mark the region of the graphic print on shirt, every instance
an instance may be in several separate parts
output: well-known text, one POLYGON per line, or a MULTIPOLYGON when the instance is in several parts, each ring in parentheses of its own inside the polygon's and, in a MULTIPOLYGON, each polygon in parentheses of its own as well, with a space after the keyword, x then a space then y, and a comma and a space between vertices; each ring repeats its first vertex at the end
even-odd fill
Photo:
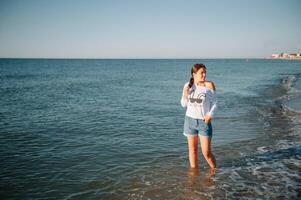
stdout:
POLYGON ((196 89, 194 88, 193 88, 189 96, 189 102, 195 104, 195 103, 198 104, 202 105, 204 100, 206 96, 206 94, 202 92, 196 95, 195 94, 196 89))

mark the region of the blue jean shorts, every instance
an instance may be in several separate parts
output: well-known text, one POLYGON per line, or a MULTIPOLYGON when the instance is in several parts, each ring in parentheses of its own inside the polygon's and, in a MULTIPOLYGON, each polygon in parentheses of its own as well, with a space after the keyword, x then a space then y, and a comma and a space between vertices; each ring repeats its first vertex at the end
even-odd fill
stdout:
POLYGON ((193 136, 204 136, 212 138, 212 126, 210 121, 207 125, 202 119, 196 119, 186 116, 185 117, 184 126, 184 130, 183 134, 188 137, 193 136))

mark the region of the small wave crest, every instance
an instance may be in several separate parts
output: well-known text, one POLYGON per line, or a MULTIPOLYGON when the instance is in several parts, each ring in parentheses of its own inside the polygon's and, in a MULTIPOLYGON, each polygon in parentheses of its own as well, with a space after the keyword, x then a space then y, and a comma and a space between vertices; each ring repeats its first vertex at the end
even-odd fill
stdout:
POLYGON ((282 79, 281 79, 279 84, 270 87, 266 89, 265 93, 266 100, 266 104, 258 106, 257 112, 263 117, 269 117, 272 113, 272 115, 276 113, 290 117, 294 117, 294 115, 301 115, 301 73, 298 74, 293 74, 287 75, 282 79))
POLYGON ((299 75, 299 74, 295 75, 288 75, 286 78, 282 79, 281 83, 282 87, 286 89, 288 91, 292 90, 293 88, 294 83, 299 75))
POLYGON ((286 111, 288 111, 293 112, 297 114, 301 114, 301 74, 300 74, 293 76, 289 76, 287 80, 288 83, 284 84, 288 87, 288 92, 282 97, 283 101, 283 106, 286 111))

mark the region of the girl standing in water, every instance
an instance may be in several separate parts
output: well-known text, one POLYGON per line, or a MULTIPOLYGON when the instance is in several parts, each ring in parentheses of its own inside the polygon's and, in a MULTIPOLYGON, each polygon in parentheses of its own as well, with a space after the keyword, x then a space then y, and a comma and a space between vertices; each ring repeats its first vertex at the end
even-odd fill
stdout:
POLYGON ((216 92, 214 83, 206 80, 206 69, 205 65, 201 64, 194 64, 191 69, 191 76, 190 82, 187 82, 184 86, 181 101, 181 105, 187 108, 184 125, 184 135, 187 137, 189 153, 190 168, 198 168, 198 139, 200 138, 201 147, 203 155, 212 170, 216 167, 216 163, 215 158, 211 151, 212 126, 211 123, 214 113, 217 107, 216 92))

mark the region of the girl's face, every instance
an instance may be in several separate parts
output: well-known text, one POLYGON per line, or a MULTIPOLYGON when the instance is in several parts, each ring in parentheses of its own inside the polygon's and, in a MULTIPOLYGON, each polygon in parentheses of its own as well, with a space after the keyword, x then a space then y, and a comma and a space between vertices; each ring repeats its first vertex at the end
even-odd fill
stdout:
POLYGON ((196 83, 200 82, 204 82, 206 78, 206 69, 202 68, 201 68, 195 73, 193 73, 194 82, 196 83))

